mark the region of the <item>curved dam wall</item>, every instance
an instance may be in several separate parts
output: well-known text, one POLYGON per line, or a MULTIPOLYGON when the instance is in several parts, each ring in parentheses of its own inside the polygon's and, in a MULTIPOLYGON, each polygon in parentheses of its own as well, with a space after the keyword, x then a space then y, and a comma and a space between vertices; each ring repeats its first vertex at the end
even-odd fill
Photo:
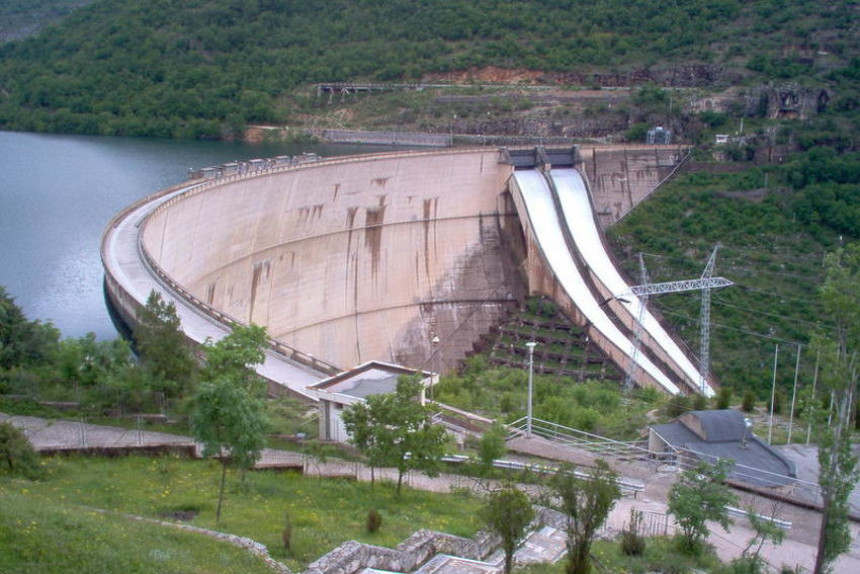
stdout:
POLYGON ((486 149, 386 154, 310 164, 236 180, 204 184, 165 203, 150 214, 141 230, 141 248, 163 272, 195 297, 237 321, 265 325, 273 338, 345 369, 373 358, 419 368, 443 369, 461 359, 477 340, 525 295, 525 281, 520 265, 525 255, 525 243, 516 210, 505 186, 513 168, 501 162, 499 150, 486 149))

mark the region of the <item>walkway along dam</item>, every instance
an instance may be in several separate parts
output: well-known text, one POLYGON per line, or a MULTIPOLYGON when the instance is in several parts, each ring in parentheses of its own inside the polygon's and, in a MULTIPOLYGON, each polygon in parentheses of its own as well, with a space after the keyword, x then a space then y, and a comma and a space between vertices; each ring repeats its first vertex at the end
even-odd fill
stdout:
POLYGON ((646 197, 678 166, 685 150, 670 146, 625 147, 611 146, 547 150, 467 149, 401 152, 296 163, 259 162, 166 189, 122 211, 109 224, 101 241, 108 297, 125 321, 133 325, 136 312, 154 288, 176 304, 185 333, 198 342, 222 337, 231 322, 264 324, 273 342, 261 371, 273 388, 282 387, 313 400, 314 395, 305 387, 330 374, 375 359, 421 369, 444 370, 461 360, 477 341, 529 295, 550 296, 574 322, 587 329, 588 337, 624 372, 635 357, 636 383, 671 393, 700 391, 696 359, 653 315, 645 312, 639 352, 633 352, 633 335, 639 315, 638 303, 625 294, 630 284, 618 273, 601 233, 646 197))

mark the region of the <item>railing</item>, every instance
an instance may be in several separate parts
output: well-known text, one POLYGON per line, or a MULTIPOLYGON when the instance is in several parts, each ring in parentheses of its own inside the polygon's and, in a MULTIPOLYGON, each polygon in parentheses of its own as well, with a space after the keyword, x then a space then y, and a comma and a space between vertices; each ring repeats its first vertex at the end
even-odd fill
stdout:
MULTIPOLYGON (((220 311, 206 303, 188 291, 173 279, 160 267, 154 261, 145 246, 139 241, 138 247, 142 258, 148 268, 160 281, 169 290, 208 316, 225 325, 234 324, 244 324, 240 320, 220 311)), ((280 355, 299 363, 310 367, 324 374, 333 375, 343 371, 339 367, 287 345, 271 337, 267 340, 269 348, 280 355)))
MULTIPOLYGON (((771 498, 818 509, 821 505, 822 500, 820 484, 756 468, 738 464, 733 464, 728 468, 729 480, 734 479, 745 483, 760 484, 769 481, 778 486, 782 486, 786 493, 768 492, 768 488, 762 493, 771 498)), ((719 457, 691 450, 677 454, 679 470, 685 470, 694 467, 702 461, 714 464, 720 461, 719 457)), ((860 493, 853 491, 848 495, 849 513, 851 517, 856 519, 860 518, 860 493)))
MULTIPOLYGON (((674 457, 674 453, 667 456, 648 451, 646 441, 619 441, 547 421, 533 417, 531 421, 531 429, 532 433, 550 441, 582 449, 595 454, 625 459, 654 461, 656 459, 674 457)), ((528 429, 528 417, 524 417, 507 425, 512 437, 522 436, 528 429)))
MULTIPOLYGON (((498 469, 515 471, 520 472, 525 471, 530 472, 536 475, 549 475, 558 472, 560 466, 555 464, 542 464, 530 463, 501 459, 497 459, 492 462, 492 466, 498 469)), ((639 493, 644 491, 644 483, 639 480, 618 476, 616 482, 622 492, 632 494, 636 498, 639 493)), ((439 460, 449 464, 464 464, 473 461, 473 458, 463 455, 445 455, 439 460)), ((570 473, 580 479, 590 480, 592 476, 588 473, 574 468, 570 473)), ((406 457, 411 456, 407 452, 406 457)))

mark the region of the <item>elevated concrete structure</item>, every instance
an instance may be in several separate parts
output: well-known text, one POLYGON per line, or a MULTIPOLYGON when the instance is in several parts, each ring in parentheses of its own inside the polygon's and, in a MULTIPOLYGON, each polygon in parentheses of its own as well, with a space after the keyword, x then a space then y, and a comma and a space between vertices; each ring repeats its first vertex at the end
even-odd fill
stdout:
POLYGON ((265 325, 270 335, 290 347, 305 350, 331 364, 346 368, 375 359, 421 368, 429 359, 429 340, 438 335, 444 364, 453 364, 525 294, 517 272, 516 246, 510 250, 504 244, 518 241, 518 217, 506 196, 505 183, 512 168, 500 162, 499 151, 483 149, 441 154, 413 153, 347 159, 306 165, 255 177, 207 184, 191 190, 157 208, 142 226, 141 245, 148 258, 176 283, 203 302, 239 322, 265 325))
MULTIPOLYGON (((560 295, 551 282, 536 279, 532 231, 524 224, 508 183, 514 170, 508 150, 480 149, 382 154, 284 166, 274 162, 256 172, 241 172, 168 190, 119 214, 106 231, 103 247, 108 294, 129 322, 149 292, 145 285, 127 286, 148 272, 161 292, 191 305, 195 315, 219 326, 231 322, 263 324, 273 338, 273 348, 295 365, 311 365, 318 378, 375 359, 419 369, 446 370, 470 352, 474 343, 529 294, 560 295), (135 257, 144 263, 131 275, 125 269, 135 257), (128 252, 118 257, 120 245, 128 252)), ((571 149, 569 153, 552 152, 545 157, 557 163, 567 157, 600 183, 593 200, 598 209, 609 204, 611 213, 599 220, 605 224, 615 221, 664 180, 684 153, 677 148, 650 146, 646 148, 571 149)), ((269 377, 296 390, 307 386, 305 373, 269 377)), ((564 304, 573 318, 586 322, 573 304, 564 304)), ((616 359, 624 370, 623 353, 616 359)))

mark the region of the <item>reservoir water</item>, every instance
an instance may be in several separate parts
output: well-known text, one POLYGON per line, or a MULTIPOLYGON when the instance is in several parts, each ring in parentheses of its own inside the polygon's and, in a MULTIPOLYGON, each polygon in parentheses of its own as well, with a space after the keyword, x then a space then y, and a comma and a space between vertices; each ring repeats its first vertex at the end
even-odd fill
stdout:
POLYGON ((112 216, 135 200, 186 179, 189 169, 239 160, 314 152, 324 156, 347 155, 384 149, 379 147, 281 144, 254 145, 219 142, 194 142, 0 132, 0 282, 29 318, 53 322, 65 337, 80 337, 91 331, 100 339, 115 337, 116 331, 108 314, 102 290, 103 273, 99 253, 101 232, 112 216))

